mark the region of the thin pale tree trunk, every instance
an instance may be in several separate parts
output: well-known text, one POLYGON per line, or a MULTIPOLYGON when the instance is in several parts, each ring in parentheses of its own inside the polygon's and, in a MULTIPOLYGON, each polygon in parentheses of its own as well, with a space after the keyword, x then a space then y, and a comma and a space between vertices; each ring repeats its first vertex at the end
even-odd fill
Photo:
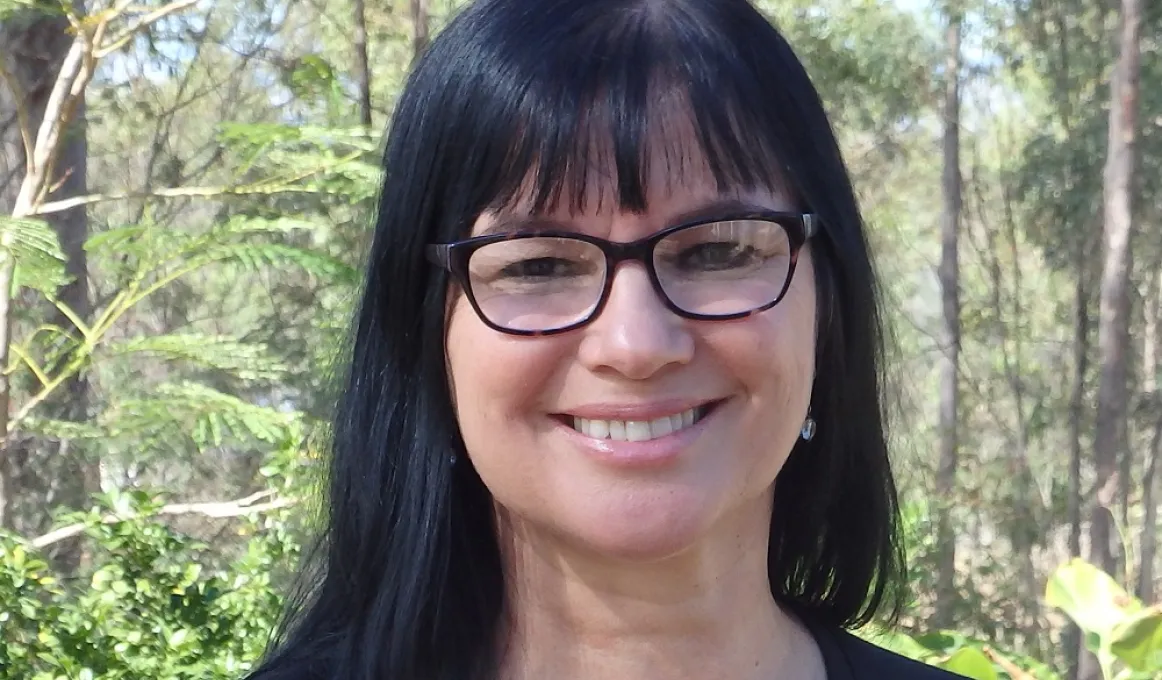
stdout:
POLYGON ((955 581, 956 553, 956 532, 953 525, 951 499, 955 497, 956 471, 958 464, 958 429, 960 322, 958 243, 962 205, 962 182, 960 166, 959 116, 960 102, 959 80, 960 62, 961 18, 957 7, 949 5, 946 38, 943 155, 943 179, 944 211, 942 223, 942 254, 939 273, 942 291, 943 315, 942 340, 943 352, 940 370, 940 406, 939 410, 940 454, 936 483, 939 507, 938 526, 938 556, 935 623, 939 627, 951 627, 954 623, 954 610, 957 599, 955 581))
POLYGON ((426 49, 430 40, 430 0, 410 0, 410 10, 413 28, 412 45, 413 63, 426 49))
MULTIPOLYGON (((1119 28, 1119 56, 1112 75, 1109 114, 1108 152, 1103 175, 1103 265, 1101 287, 1099 333, 1100 376, 1094 453, 1098 490, 1090 521, 1090 561, 1108 572, 1115 573, 1113 513, 1118 487, 1118 459, 1126 446, 1127 362, 1129 308, 1128 289, 1132 265, 1130 247, 1132 228, 1131 196, 1134 166, 1134 141, 1137 124, 1137 105, 1140 64, 1141 0, 1122 0, 1119 28)), ((1101 673, 1092 654, 1083 654, 1079 676, 1083 680, 1100 680, 1101 673)))
POLYGON ((354 24, 354 49, 355 73, 358 91, 360 118, 361 125, 369 131, 372 125, 371 90, 371 79, 368 54, 366 17, 364 0, 353 0, 354 24))
POLYGON ((1138 544, 1139 568, 1135 592, 1140 599, 1146 602, 1153 602, 1155 598, 1154 587, 1154 565, 1157 541, 1157 504, 1155 500, 1157 471, 1162 443, 1162 400, 1156 379, 1159 355, 1159 325, 1162 314, 1162 271, 1152 277, 1150 291, 1145 301, 1145 313, 1146 329, 1143 354, 1144 391, 1148 394, 1154 413, 1153 430, 1147 455, 1147 462, 1142 481, 1142 500, 1144 507, 1144 516, 1138 544))
MULTIPOLYGON (((30 166, 24 144, 5 146, 7 168, 18 170, 9 176, 11 182, 20 181, 25 204, 30 200, 26 186, 30 172, 41 173, 39 185, 54 187, 46 197, 53 200, 86 194, 87 147, 83 91, 78 93, 67 110, 53 107, 51 101, 58 74, 75 44, 66 18, 31 11, 17 16, 0 31, 0 41, 5 47, 9 86, 19 89, 26 133, 31 139, 47 115, 61 121, 59 138, 53 152, 40 160, 30 166)), ((67 440, 8 439, 8 446, 21 446, 18 458, 10 448, 3 465, 5 524, 19 529, 14 510, 22 494, 28 516, 22 518, 25 531, 42 532, 51 520, 50 510, 63 506, 79 509, 87 506, 87 495, 95 489, 95 465, 78 443, 67 440)), ((45 217, 56 233, 65 261, 65 273, 69 280, 57 292, 57 299, 83 320, 90 316, 87 260, 84 245, 88 235, 87 216, 84 206, 45 217)), ((55 419, 79 422, 87 418, 89 393, 86 377, 82 373, 68 380, 45 405, 45 415, 55 419)), ((80 549, 78 541, 67 541, 58 546, 53 555, 58 566, 67 573, 73 571, 80 563, 80 549)), ((60 328, 72 328, 72 323, 66 315, 52 311, 53 323, 60 328)), ((28 210, 18 199, 5 204, 6 212, 28 210)), ((45 366, 51 376, 57 367, 45 366)), ((5 352, 10 342, 0 342, 5 352)))
MULTIPOLYGON (((1082 513, 1081 468, 1083 455, 1082 446, 1083 421, 1086 416, 1085 401, 1086 377, 1089 369, 1090 333, 1089 290, 1087 285, 1089 256, 1086 244, 1087 239, 1078 239, 1075 262, 1076 278, 1074 296, 1073 372, 1069 407, 1070 457, 1068 476, 1068 496, 1069 552, 1072 557, 1081 557, 1082 513)), ((1082 642, 1080 629, 1074 624, 1070 624, 1066 632, 1068 677, 1075 680, 1078 676, 1079 654, 1082 642)))

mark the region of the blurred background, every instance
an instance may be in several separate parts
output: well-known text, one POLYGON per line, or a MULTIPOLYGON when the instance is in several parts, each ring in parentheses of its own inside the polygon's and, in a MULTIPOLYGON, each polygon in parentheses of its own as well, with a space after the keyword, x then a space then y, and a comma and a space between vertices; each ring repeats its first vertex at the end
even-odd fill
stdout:
MULTIPOLYGON (((75 0, 0 0, 0 679, 240 678, 260 655, 319 509, 315 496, 335 375, 372 225, 381 138, 411 62, 463 3, 453 0, 75 0)), ((762 0, 756 4, 788 35, 823 95, 860 195, 883 281, 892 339, 888 365, 893 447, 906 524, 911 590, 900 632, 860 631, 881 644, 975 678, 1162 678, 1162 564, 1158 554, 1162 379, 1162 2, 1155 0, 762 0)))

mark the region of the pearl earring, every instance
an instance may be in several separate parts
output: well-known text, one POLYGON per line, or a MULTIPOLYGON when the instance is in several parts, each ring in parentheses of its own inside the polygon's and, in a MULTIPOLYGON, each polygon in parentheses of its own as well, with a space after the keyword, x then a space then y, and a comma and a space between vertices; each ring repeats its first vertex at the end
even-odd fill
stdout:
POLYGON ((816 421, 809 414, 803 423, 800 434, 801 438, 806 442, 810 442, 813 438, 816 432, 816 421))

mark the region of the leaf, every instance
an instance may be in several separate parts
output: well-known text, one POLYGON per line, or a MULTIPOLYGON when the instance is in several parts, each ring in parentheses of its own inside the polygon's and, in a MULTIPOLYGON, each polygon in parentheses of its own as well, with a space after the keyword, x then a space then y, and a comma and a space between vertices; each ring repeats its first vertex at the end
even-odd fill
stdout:
POLYGON ((990 660, 981 650, 974 647, 964 647, 957 651, 946 660, 939 665, 943 668, 976 680, 998 680, 998 675, 990 660))
POLYGON ((1135 670, 1146 672, 1162 672, 1162 605, 1155 605, 1132 615, 1118 624, 1111 635, 1110 648, 1113 654, 1135 670))
POLYGON ((59 6, 55 7, 50 3, 43 3, 36 0, 0 0, 0 22, 8 16, 21 12, 26 12, 34 9, 40 13, 58 15, 62 13, 59 6))
POLYGON ((98 438, 105 434, 105 430, 99 426, 89 422, 76 422, 31 416, 21 424, 21 429, 29 433, 43 436, 48 438, 77 440, 98 438))
POLYGON ((274 380, 284 375, 287 369, 285 364, 272 356, 265 345, 244 342, 225 336, 194 334, 168 334, 164 335, 136 337, 126 341, 107 344, 110 354, 123 356, 144 353, 158 355, 168 359, 186 361, 208 368, 224 371, 246 380, 274 380))
POLYGON ((13 218, 8 216, 0 216, 0 250, 5 250, 16 262, 15 283, 51 295, 68 280, 65 270, 65 256, 61 250, 57 236, 48 224, 42 220, 13 218))
POLYGON ((1088 562, 1077 558, 1058 568, 1049 581, 1046 588, 1046 601, 1049 605, 1064 610, 1084 631, 1097 634, 1105 644, 1116 626, 1128 615, 1141 609, 1141 604, 1131 597, 1107 574, 1088 562))
POLYGON ((236 261, 248 268, 257 270, 267 266, 278 266, 291 264, 331 282, 349 285, 358 284, 360 277, 358 270, 337 259, 322 253, 282 243, 234 243, 214 246, 207 249, 204 256, 210 261, 236 261))
POLYGON ((255 405, 197 382, 163 383, 149 394, 125 399, 113 405, 103 416, 112 434, 146 440, 152 444, 194 441, 198 447, 214 446, 228 436, 240 440, 280 441, 293 433, 298 414, 255 405))
POLYGON ((139 255, 147 252, 147 248, 141 245, 141 240, 146 231, 146 227, 142 225, 128 225, 107 229, 89 237, 84 246, 86 251, 92 253, 102 253, 107 251, 117 254, 132 254, 139 255))
POLYGON ((171 635, 169 637, 168 644, 171 648, 178 647, 190 636, 190 630, 182 628, 176 631, 171 635))
POLYGON ((881 647, 913 659, 923 661, 931 656, 931 650, 922 644, 914 637, 895 631, 886 630, 867 635, 867 640, 881 647))

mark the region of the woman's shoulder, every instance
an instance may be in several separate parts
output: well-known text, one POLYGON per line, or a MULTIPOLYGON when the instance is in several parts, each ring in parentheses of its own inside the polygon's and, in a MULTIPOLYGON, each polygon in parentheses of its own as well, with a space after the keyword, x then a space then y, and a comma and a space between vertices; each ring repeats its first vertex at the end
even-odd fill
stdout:
POLYGON ((842 628, 816 624, 805 621, 814 636, 824 659, 829 680, 964 680, 962 676, 919 662, 874 644, 857 636, 842 628))
POLYGON ((837 641, 851 665, 854 680, 889 678, 896 680, 963 680, 963 676, 958 675, 906 657, 874 644, 841 629, 837 634, 837 641))
POLYGON ((330 680, 330 676, 323 664, 316 662, 303 662, 301 663, 290 663, 280 664, 274 667, 261 668, 241 680, 330 680))

